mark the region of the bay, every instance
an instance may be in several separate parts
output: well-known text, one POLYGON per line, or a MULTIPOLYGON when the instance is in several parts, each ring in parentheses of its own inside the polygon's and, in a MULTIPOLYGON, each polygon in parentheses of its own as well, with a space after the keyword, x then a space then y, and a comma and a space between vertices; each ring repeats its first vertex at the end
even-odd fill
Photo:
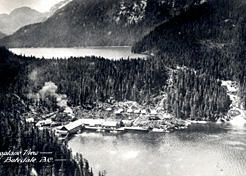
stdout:
POLYGON ((218 176, 222 175, 229 176, 245 176, 246 170, 246 125, 234 126, 230 124, 224 124, 208 123, 206 124, 194 124, 185 130, 165 134, 153 133, 142 134, 140 133, 128 133, 116 135, 101 133, 84 133, 77 135, 69 141, 69 146, 74 153, 81 153, 84 157, 90 161, 91 166, 94 170, 94 173, 98 173, 101 170, 105 170, 108 176, 182 176, 218 176))
POLYGON ((147 56, 148 55, 140 54, 136 54, 131 52, 131 47, 87 47, 85 48, 10 48, 10 52, 11 51, 16 54, 21 55, 30 56, 34 56, 38 58, 42 58, 43 57, 47 59, 56 58, 61 58, 78 57, 93 56, 102 57, 113 60, 126 59, 131 58, 129 59, 136 58, 146 58, 147 56))

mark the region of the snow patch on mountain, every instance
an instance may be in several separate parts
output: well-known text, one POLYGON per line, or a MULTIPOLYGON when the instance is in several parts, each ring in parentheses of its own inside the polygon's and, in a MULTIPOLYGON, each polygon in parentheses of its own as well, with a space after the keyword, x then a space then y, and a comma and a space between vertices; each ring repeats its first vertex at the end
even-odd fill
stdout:
POLYGON ((52 7, 51 8, 49 11, 49 13, 48 17, 52 16, 57 10, 61 9, 67 5, 69 3, 73 1, 74 0, 64 0, 56 4, 52 7))
POLYGON ((62 8, 72 1, 73 0, 68 0, 64 1, 63 5, 62 3, 60 7, 57 8, 60 9, 62 8))

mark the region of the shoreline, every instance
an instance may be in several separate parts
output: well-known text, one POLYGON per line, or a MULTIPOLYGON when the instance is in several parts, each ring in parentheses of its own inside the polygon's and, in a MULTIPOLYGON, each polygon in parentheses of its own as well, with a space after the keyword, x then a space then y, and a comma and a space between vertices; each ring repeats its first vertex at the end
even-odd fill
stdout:
MULTIPOLYGON (((233 125, 239 125, 237 123, 233 124, 233 119, 238 116, 235 116, 235 117, 229 120, 223 121, 220 119, 214 122, 210 121, 198 120, 194 120, 186 119, 188 120, 174 119, 176 118, 168 119, 173 123, 170 123, 163 128, 154 127, 150 127, 150 124, 146 124, 149 125, 148 127, 144 126, 138 126, 134 125, 130 126, 126 126, 125 124, 121 124, 121 126, 109 127, 101 125, 86 125, 82 123, 78 125, 80 127, 74 131, 70 132, 60 133, 59 131, 61 128, 66 126, 77 121, 84 120, 90 120, 92 124, 96 124, 97 121, 101 121, 103 123, 108 123, 117 122, 112 120, 113 119, 95 119, 97 118, 87 119, 81 118, 77 120, 72 122, 66 123, 66 125, 56 126, 57 127, 46 126, 40 127, 41 130, 47 128, 55 133, 58 138, 61 142, 67 142, 76 135, 79 134, 83 134, 81 133, 88 132, 98 134, 104 134, 119 135, 127 133, 162 133, 164 134, 181 130, 187 129, 189 126, 197 124, 201 124, 201 125, 210 123, 217 124, 224 124, 229 123, 233 125)), ((117 121, 119 122, 117 123, 122 123, 122 121, 117 121)), ((237 115, 241 117, 241 114, 237 115)), ((244 121, 246 124, 246 119, 245 121, 244 121)))
MULTIPOLYGON (((98 102, 93 108, 91 107, 82 106, 72 107, 71 111, 74 113, 67 121, 63 121, 63 125, 58 127, 61 128, 65 127, 65 133, 63 130, 62 134, 73 134, 78 133, 78 131, 82 132, 85 130, 102 133, 108 133, 117 134, 130 132, 165 133, 171 132, 188 128, 189 125, 196 124, 219 123, 229 123, 233 124, 238 125, 243 121, 245 123, 245 111, 237 107, 238 97, 236 96, 233 97, 231 107, 227 114, 223 117, 219 118, 214 122, 210 121, 185 119, 185 120, 176 118, 171 114, 166 111, 163 107, 162 102, 166 97, 164 94, 159 97, 159 101, 156 105, 152 105, 148 104, 142 105, 134 101, 121 101, 119 102, 113 99, 110 99, 106 102, 98 102), (66 129, 66 125, 69 128, 75 128, 77 129, 66 129), (77 119, 78 123, 73 124, 77 119), (83 120, 87 122, 78 122, 83 120), (238 119, 242 121, 239 122, 238 123, 238 119)), ((222 81, 222 85, 223 85, 227 88, 229 97, 237 91, 237 87, 230 81, 222 81)), ((52 118, 46 119, 46 122, 48 119, 48 124, 45 124, 48 126, 59 121, 59 119, 55 119, 58 121, 52 121, 52 118)), ((59 112, 54 112, 54 117, 57 113, 59 112)), ((51 127, 51 131, 55 129, 51 127)), ((59 130, 57 127, 55 130, 59 130)))

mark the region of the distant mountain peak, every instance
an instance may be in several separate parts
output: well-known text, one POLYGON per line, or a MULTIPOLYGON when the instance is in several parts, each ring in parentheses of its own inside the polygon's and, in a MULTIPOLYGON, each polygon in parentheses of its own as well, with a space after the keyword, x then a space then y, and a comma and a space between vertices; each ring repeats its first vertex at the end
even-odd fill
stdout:
POLYGON ((22 7, 20 7, 13 10, 11 12, 9 15, 17 15, 21 13, 33 12, 38 13, 42 13, 40 12, 39 12, 36 10, 26 6, 22 7))
POLYGON ((184 8, 189 9, 190 6, 195 3, 200 3, 201 0, 63 0, 51 9, 51 16, 44 22, 27 26, 19 30, 14 34, 5 38, 0 41, 4 43, 8 46, 21 47, 63 47, 86 46, 115 46, 130 45, 139 40, 145 35, 149 33, 153 28, 181 12, 184 8))
POLYGON ((35 10, 29 7, 21 7, 13 10, 9 15, 5 14, 1 14, 0 17, 0 27, 1 31, 8 35, 13 33, 17 31, 20 27, 31 24, 43 21, 46 17, 46 15, 35 10))

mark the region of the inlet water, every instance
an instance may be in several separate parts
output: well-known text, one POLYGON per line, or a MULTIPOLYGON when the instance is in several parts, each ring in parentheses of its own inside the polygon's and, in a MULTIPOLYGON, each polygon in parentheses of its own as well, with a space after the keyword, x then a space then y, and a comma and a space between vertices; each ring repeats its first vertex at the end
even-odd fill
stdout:
POLYGON ((42 58, 43 57, 47 59, 56 58, 61 58, 78 57, 93 56, 102 57, 113 60, 133 58, 145 58, 148 56, 141 54, 137 54, 131 53, 131 47, 89 47, 85 48, 12 48, 9 50, 16 54, 21 55, 30 56, 34 56, 38 58, 42 58))
POLYGON ((221 124, 209 123, 207 124, 195 124, 184 130, 165 134, 149 133, 145 134, 137 133, 129 133, 116 135, 101 133, 84 133, 77 135, 69 141, 69 147, 75 152, 81 153, 90 163, 96 174, 101 170, 106 170, 108 176, 182 176, 245 176, 246 172, 246 126, 237 127, 230 124, 221 124))

